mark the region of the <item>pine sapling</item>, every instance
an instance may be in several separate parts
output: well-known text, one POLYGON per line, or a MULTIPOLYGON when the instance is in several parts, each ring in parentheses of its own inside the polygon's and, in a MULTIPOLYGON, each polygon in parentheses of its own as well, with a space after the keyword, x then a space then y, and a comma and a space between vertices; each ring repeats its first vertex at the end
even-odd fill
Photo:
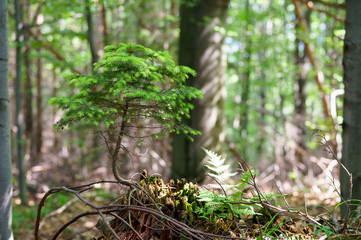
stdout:
POLYGON ((58 105, 58 109, 63 110, 63 118, 54 125, 57 130, 62 129, 66 126, 70 126, 81 123, 101 127, 102 132, 112 164, 112 170, 115 178, 121 183, 130 186, 130 182, 120 177, 117 168, 119 164, 119 154, 122 149, 126 150, 123 144, 123 138, 157 138, 168 133, 185 134, 190 140, 192 135, 197 135, 201 133, 182 123, 184 118, 190 118, 190 111, 193 107, 191 100, 202 97, 202 92, 184 84, 187 78, 196 74, 194 70, 184 66, 177 66, 168 52, 155 51, 137 44, 126 44, 122 43, 117 46, 113 45, 105 47, 105 52, 100 61, 95 64, 94 72, 99 72, 93 75, 69 74, 66 77, 70 82, 76 94, 63 97, 55 97, 50 100, 50 104, 58 105), (155 129, 150 136, 133 136, 130 129, 149 128, 155 129))

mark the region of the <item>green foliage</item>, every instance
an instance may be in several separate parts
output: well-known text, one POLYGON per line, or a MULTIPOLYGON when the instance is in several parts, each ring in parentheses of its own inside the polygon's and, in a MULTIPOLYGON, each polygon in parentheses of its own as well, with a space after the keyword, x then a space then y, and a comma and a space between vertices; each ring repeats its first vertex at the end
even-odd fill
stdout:
POLYGON ((313 237, 316 237, 318 234, 323 233, 327 236, 327 239, 330 239, 331 235, 333 235, 338 234, 329 226, 314 226, 318 229, 314 232, 313 237))
POLYGON ((258 214, 256 210, 260 209, 262 205, 251 203, 253 198, 244 198, 242 197, 245 186, 246 186, 250 183, 251 177, 258 173, 254 171, 251 168, 246 172, 242 174, 238 184, 228 185, 225 188, 222 182, 232 176, 236 175, 236 173, 231 173, 227 171, 230 166, 225 163, 225 159, 211 151, 204 149, 208 156, 206 167, 214 173, 207 173, 219 183, 217 188, 222 190, 223 194, 207 190, 201 189, 198 197, 200 201, 205 203, 204 207, 195 209, 200 218, 205 218, 210 221, 214 221, 220 218, 240 218, 246 216, 250 216, 258 214), (227 195, 226 189, 235 193, 227 195))
POLYGON ((227 180, 231 177, 236 175, 238 173, 231 173, 228 171, 231 165, 225 164, 225 159, 215 153, 204 148, 202 148, 206 153, 208 157, 208 164, 205 165, 211 172, 207 174, 210 176, 221 182, 223 182, 227 180))
POLYGON ((52 98, 49 104, 56 105, 65 112, 62 119, 55 126, 57 130, 78 123, 101 126, 108 130, 114 130, 119 122, 126 123, 127 127, 134 127, 144 120, 151 120, 159 130, 152 137, 158 137, 168 132, 183 133, 188 136, 201 133, 183 124, 181 119, 190 117, 189 112, 194 106, 189 101, 202 96, 202 92, 192 87, 185 86, 185 81, 190 75, 195 76, 195 71, 185 66, 177 66, 168 52, 155 51, 137 44, 126 44, 122 43, 117 46, 113 45, 105 47, 105 52, 101 60, 95 64, 95 70, 100 72, 94 75, 67 74, 64 79, 69 80, 76 93, 70 96, 52 98))

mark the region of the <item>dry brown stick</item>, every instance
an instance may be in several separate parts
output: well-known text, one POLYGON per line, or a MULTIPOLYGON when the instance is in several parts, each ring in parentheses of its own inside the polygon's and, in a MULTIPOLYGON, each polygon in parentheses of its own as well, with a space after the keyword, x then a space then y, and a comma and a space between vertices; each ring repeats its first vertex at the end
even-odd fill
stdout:
POLYGON ((305 218, 311 222, 317 225, 317 226, 321 226, 321 224, 307 214, 306 214, 302 212, 288 209, 288 210, 277 207, 272 205, 268 200, 262 193, 258 187, 255 178, 256 180, 256 176, 249 170, 251 175, 252 181, 253 182, 247 184, 250 184, 256 191, 259 199, 259 203, 262 204, 262 205, 275 210, 279 212, 290 213, 292 213, 301 216, 305 218), (263 198, 264 200, 261 199, 263 198))
MULTIPOLYGON (((319 64, 315 57, 313 53, 314 47, 310 44, 308 40, 304 39, 302 39, 303 44, 304 42, 306 52, 311 64, 312 64, 314 71, 315 71, 314 78, 319 91, 323 108, 323 112, 326 119, 332 119, 332 121, 331 121, 333 129, 335 129, 335 124, 334 119, 331 118, 330 111, 328 104, 328 102, 326 96, 327 95, 323 87, 324 81, 324 75, 322 71, 319 66, 319 64)), ((296 17, 301 27, 306 34, 310 32, 300 5, 300 2, 296 0, 292 0, 293 3, 295 7, 295 11, 296 17)))
POLYGON ((345 23, 345 19, 344 18, 340 18, 337 16, 329 12, 330 11, 323 10, 315 6, 312 1, 308 0, 300 0, 309 10, 316 11, 324 14, 334 19, 343 23, 345 23))
POLYGON ((225 138, 225 142, 228 146, 233 155, 235 156, 238 161, 241 165, 241 166, 243 169, 243 171, 248 171, 249 168, 248 165, 242 156, 237 150, 235 147, 235 144, 231 142, 228 138, 225 138))
MULTIPOLYGON (((77 196, 79 200, 83 202, 83 204, 91 207, 97 211, 99 216, 101 217, 104 223, 112 233, 117 240, 121 240, 117 235, 117 234, 115 231, 109 224, 106 220, 106 219, 102 211, 101 210, 101 206, 100 208, 87 201, 83 198, 80 195, 80 194, 82 191, 86 191, 87 189, 82 190, 78 191, 66 187, 62 187, 62 188, 64 191, 72 193, 77 196)), ((55 238, 51 239, 53 240, 57 239, 55 238)))
MULTIPOLYGON (((37 240, 39 239, 39 233, 41 216, 41 212, 42 208, 45 204, 45 202, 49 196, 53 194, 65 190, 62 188, 52 188, 54 189, 50 189, 43 197, 40 202, 38 207, 36 220, 35 222, 34 235, 34 239, 37 240)), ((88 188, 96 184, 103 183, 119 183, 115 181, 98 181, 92 183, 79 186, 78 186, 72 189, 84 189, 82 188, 90 189, 88 188)))
POLYGON ((273 206, 273 205, 263 202, 261 204, 270 208, 277 211, 277 212, 284 213, 288 213, 295 214, 301 216, 305 218, 314 224, 318 226, 321 226, 321 224, 311 217, 309 215, 297 210, 288 210, 273 206))
POLYGON ((116 239, 120 239, 117 235, 114 230, 105 219, 104 214, 110 214, 115 212, 130 211, 142 211, 159 217, 165 220, 169 225, 175 227, 171 229, 180 230, 182 235, 191 237, 193 239, 197 239, 201 240, 205 238, 201 236, 204 236, 215 238, 236 239, 243 239, 233 237, 211 234, 204 232, 191 228, 185 224, 175 219, 168 216, 161 212, 151 208, 142 206, 122 205, 113 205, 98 207, 82 198, 79 193, 91 188, 89 186, 93 184, 88 184, 81 187, 70 188, 64 187, 52 189, 48 191, 47 196, 41 199, 45 201, 46 197, 53 193, 61 191, 65 191, 73 194, 77 196, 81 202, 95 209, 95 211, 90 211, 80 214, 76 216, 70 220, 59 229, 54 235, 52 239, 54 240, 70 225, 75 222, 79 219, 85 216, 92 215, 100 215, 107 226, 112 232, 112 233, 116 239))
POLYGON ((34 238, 35 240, 39 240, 39 230, 41 215, 41 210, 44 205, 47 198, 52 194, 63 190, 60 189, 58 188, 56 189, 51 189, 44 195, 39 204, 37 212, 37 216, 35 224, 34 233, 34 238))
POLYGON ((41 11, 42 6, 45 4, 45 1, 43 0, 40 2, 39 3, 34 13, 31 23, 32 26, 35 26, 36 24, 37 17, 38 17, 41 11))
POLYGON ((49 218, 56 215, 61 213, 65 210, 78 199, 76 198, 74 198, 72 199, 65 204, 59 208, 51 212, 43 217, 40 223, 39 228, 40 228, 44 225, 44 221, 49 218))
MULTIPOLYGON (((85 216, 94 215, 98 215, 99 213, 99 212, 95 210, 96 211, 88 211, 80 214, 76 216, 60 227, 57 231, 53 236, 51 239, 52 240, 56 240, 59 235, 69 226, 73 223, 74 223, 81 218, 85 216)), ((102 213, 106 214, 115 211, 114 209, 112 210, 106 210, 102 212, 102 213)), ((115 232, 115 237, 117 240, 121 240, 117 235, 115 232)), ((107 222, 104 223, 107 224, 107 222)), ((112 230, 112 229, 113 228, 109 229, 112 230)))
MULTIPOLYGON (((46 42, 42 36, 35 34, 29 29, 28 33, 32 36, 35 37, 33 38, 40 42, 43 48, 49 51, 59 60, 63 62, 66 62, 66 60, 64 56, 54 47, 50 44, 46 42)), ((74 69, 72 69, 73 72, 77 74, 81 74, 81 71, 74 69)))
POLYGON ((217 238, 234 239, 242 240, 244 238, 240 238, 225 236, 207 233, 196 229, 191 228, 187 225, 173 218, 168 216, 163 213, 151 208, 142 206, 130 205, 120 205, 118 206, 122 208, 117 210, 120 211, 131 210, 138 211, 142 211, 159 217, 167 221, 171 224, 175 226, 175 227, 183 230, 187 235, 192 237, 196 239, 204 239, 201 237, 197 235, 200 235, 217 238))
POLYGON ((112 213, 109 214, 123 222, 128 227, 140 238, 138 239, 144 240, 140 234, 139 233, 139 232, 134 229, 131 225, 131 224, 126 221, 122 218, 116 214, 112 213))
POLYGON ((320 0, 310 0, 308 1, 316 2, 329 7, 340 8, 344 9, 346 8, 346 4, 344 3, 335 3, 327 2, 320 0))
MULTIPOLYGON (((347 225, 350 217, 351 209, 350 210, 351 207, 349 201, 351 201, 352 197, 353 182, 352 173, 351 174, 348 170, 337 157, 337 156, 333 150, 328 143, 328 142, 323 131, 319 129, 316 129, 313 134, 318 136, 322 138, 321 139, 320 144, 322 144, 337 162, 341 167, 346 172, 349 177, 349 199, 345 201, 344 201, 347 207, 346 212, 346 217, 345 215, 343 226, 339 233, 344 233, 347 228, 347 225)), ((335 188, 340 197, 342 198, 341 194, 338 192, 336 188, 335 188)))

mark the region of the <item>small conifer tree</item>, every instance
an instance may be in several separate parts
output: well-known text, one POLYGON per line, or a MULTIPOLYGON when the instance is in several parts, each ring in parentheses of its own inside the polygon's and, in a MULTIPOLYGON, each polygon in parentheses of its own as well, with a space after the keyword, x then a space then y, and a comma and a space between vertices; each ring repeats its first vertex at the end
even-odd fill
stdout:
POLYGON ((133 128, 151 127, 158 130, 149 137, 159 137, 169 132, 178 134, 183 133, 191 139, 191 135, 201 134, 183 123, 182 119, 190 117, 189 111, 194 107, 189 101, 203 96, 202 92, 192 87, 186 86, 185 82, 189 75, 195 76, 195 71, 185 66, 177 66, 171 56, 166 52, 155 51, 137 44, 127 44, 121 43, 118 47, 113 45, 105 47, 105 52, 101 60, 95 64, 95 70, 99 72, 93 75, 68 74, 65 78, 69 80, 75 90, 76 94, 64 97, 55 97, 50 100, 50 104, 56 105, 63 110, 63 118, 54 125, 57 130, 80 123, 98 126, 108 134, 103 134, 112 164, 112 169, 114 176, 119 182, 129 185, 129 181, 120 177, 117 169, 120 151, 123 147, 122 142, 124 136, 132 138, 128 131, 133 128), (145 122, 152 126, 144 126, 145 122))

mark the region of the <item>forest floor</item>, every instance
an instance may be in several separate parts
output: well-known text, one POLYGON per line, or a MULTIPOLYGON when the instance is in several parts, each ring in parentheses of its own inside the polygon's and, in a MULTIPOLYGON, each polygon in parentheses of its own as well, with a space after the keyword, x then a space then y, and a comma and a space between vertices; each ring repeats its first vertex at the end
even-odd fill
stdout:
MULTIPOLYGON (((206 239, 220 239, 216 235, 222 235, 227 239, 269 239, 273 238, 284 239, 361 239, 356 230, 349 227, 348 238, 343 237, 334 230, 341 227, 343 222, 330 219, 330 212, 337 216, 339 208, 333 208, 338 204, 339 200, 336 192, 326 198, 320 197, 319 193, 314 193, 307 190, 303 192, 294 192, 278 199, 277 207, 286 211, 278 214, 274 210, 271 218, 264 219, 260 216, 256 218, 237 219, 236 228, 233 220, 220 218, 210 224, 201 219, 192 221, 189 227, 198 231, 207 232, 214 235, 201 235, 206 239), (317 220, 321 224, 317 227, 298 213, 302 213, 317 220), (280 237, 283 235, 288 237, 280 237)), ((75 195, 65 191, 57 192, 48 198, 42 210, 42 219, 40 223, 39 239, 51 239, 60 228, 80 214, 94 210, 94 207, 87 205, 88 202, 99 207, 111 204, 122 203, 127 203, 129 196, 133 194, 120 189, 113 191, 105 191, 98 183, 93 190, 84 192, 79 200, 75 195), (114 194, 114 192, 122 192, 127 194, 114 194)), ((66 228, 57 239, 113 239, 110 232, 104 224, 99 215, 83 216, 66 228)), ((130 225, 146 239, 177 239, 178 231, 172 233, 172 229, 178 222, 170 223, 166 221, 162 222, 169 233, 164 235, 153 229, 159 228, 159 219, 153 219, 145 214, 142 209, 136 209, 131 216, 129 212, 123 215, 119 214, 124 221, 133 218, 130 225)), ((34 239, 34 232, 38 202, 30 201, 31 208, 19 205, 19 199, 14 198, 14 231, 15 239, 34 239)), ((133 230, 126 230, 123 223, 114 223, 114 219, 109 223, 118 233, 121 239, 141 239, 135 235, 133 230)), ((169 210, 169 205, 165 212, 174 219, 190 223, 189 219, 185 221, 177 215, 178 209, 176 208, 169 210)), ((142 201, 143 195, 135 195, 139 202, 134 204, 140 206, 151 206, 149 202, 142 201)), ((178 193, 173 192, 168 195, 172 196, 170 200, 175 202, 179 200, 175 197, 178 193)), ((154 187, 152 191, 156 191, 159 197, 161 188, 154 187)), ((158 181, 154 185, 165 186, 163 182, 158 181)), ((166 206, 165 202, 159 202, 161 206, 166 206)))

